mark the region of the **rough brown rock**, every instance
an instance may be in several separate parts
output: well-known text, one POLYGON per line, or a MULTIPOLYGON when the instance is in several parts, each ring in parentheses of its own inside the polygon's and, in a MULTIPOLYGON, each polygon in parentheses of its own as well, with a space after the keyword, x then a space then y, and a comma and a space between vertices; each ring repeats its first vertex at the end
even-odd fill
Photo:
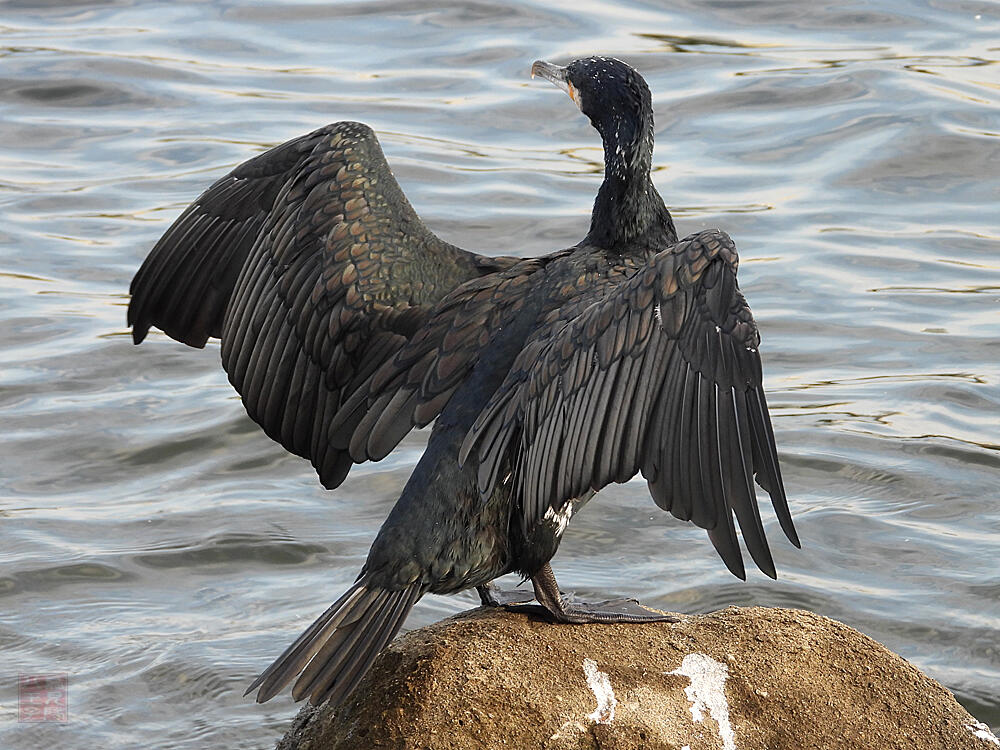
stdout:
MULTIPOLYGON (((278 750, 349 750, 375 748, 428 748, 432 750, 484 748, 720 750, 803 750, 807 748, 995 750, 1000 744, 957 703, 950 692, 880 644, 845 625, 812 613, 787 609, 731 608, 710 615, 689 617, 677 624, 559 626, 503 611, 478 609, 408 634, 391 645, 341 710, 304 708, 278 750), (677 672, 714 664, 725 665, 724 701, 732 734, 729 744, 722 739, 726 729, 720 705, 701 707, 702 721, 694 720, 692 678, 677 672), (589 665, 593 688, 589 686, 584 661, 606 675, 617 701, 612 719, 607 705, 598 708, 602 677, 589 665)), ((719 690, 702 689, 700 698, 720 701, 719 690)))

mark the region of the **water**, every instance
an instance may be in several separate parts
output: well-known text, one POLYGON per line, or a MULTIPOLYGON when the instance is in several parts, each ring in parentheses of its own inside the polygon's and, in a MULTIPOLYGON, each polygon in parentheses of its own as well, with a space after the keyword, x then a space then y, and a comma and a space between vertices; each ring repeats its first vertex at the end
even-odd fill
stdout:
MULTIPOLYGON (((184 206, 228 168, 273 144, 338 119, 360 119, 376 128, 400 183, 426 222, 450 242, 482 251, 534 256, 579 240, 599 181, 601 155, 596 135, 564 95, 527 76, 531 61, 600 53, 620 55, 642 68, 654 92, 658 139, 655 179, 683 234, 718 225, 734 236, 742 254, 741 282, 763 332, 766 378, 792 508, 805 548, 800 552, 782 541, 772 514, 765 517, 781 578, 776 583, 753 571, 747 584, 730 577, 702 532, 668 518, 651 503, 641 480, 608 489, 573 522, 554 566, 564 586, 588 597, 632 593, 657 606, 699 612, 737 603, 803 607, 843 620, 884 643, 945 684, 982 722, 1000 726, 1000 338, 999 8, 986 2, 766 3, 603 3, 580 1, 570 13, 539 2, 477 3, 6 3, 0 11, 0 288, 0 486, 3 527, 0 574, 0 745, 12 748, 269 746, 296 710, 286 695, 260 707, 240 697, 247 682, 352 580, 426 439, 415 433, 384 463, 356 468, 340 491, 323 492, 307 463, 285 454, 250 422, 218 366, 218 346, 192 351, 157 334, 135 349, 124 327, 128 282, 149 248, 184 206), (18 724, 16 675, 61 672, 70 676, 68 724, 18 724)), ((407 624, 418 627, 473 604, 471 596, 422 601, 407 624)))

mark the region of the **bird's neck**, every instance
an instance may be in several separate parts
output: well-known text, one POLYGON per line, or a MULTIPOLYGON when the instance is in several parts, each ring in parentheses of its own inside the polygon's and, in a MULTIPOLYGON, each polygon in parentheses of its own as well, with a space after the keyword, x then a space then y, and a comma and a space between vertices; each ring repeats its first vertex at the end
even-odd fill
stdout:
POLYGON ((637 246, 655 248, 676 242, 676 234, 670 214, 652 182, 650 175, 653 142, 651 121, 640 125, 637 138, 620 137, 621 128, 601 129, 604 143, 605 176, 594 205, 590 230, 586 241, 591 244, 613 250, 637 246))

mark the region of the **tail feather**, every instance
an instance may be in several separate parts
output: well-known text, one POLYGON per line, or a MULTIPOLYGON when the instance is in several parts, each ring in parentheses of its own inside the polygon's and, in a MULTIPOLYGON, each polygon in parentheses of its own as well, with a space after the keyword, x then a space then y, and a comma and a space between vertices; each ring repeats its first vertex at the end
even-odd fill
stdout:
POLYGON ((381 651, 396 634, 407 614, 421 594, 420 590, 415 587, 407 590, 408 596, 400 597, 386 617, 377 632, 364 649, 359 651, 343 671, 344 676, 326 690, 324 694, 318 698, 313 698, 314 705, 328 700, 335 707, 350 695, 374 662, 381 651))
POLYGON ((369 588, 362 579, 355 584, 292 643, 248 688, 245 695, 259 688, 256 702, 266 702, 300 674, 291 693, 296 701, 308 695, 313 706, 329 699, 334 706, 346 698, 371 666, 378 654, 399 630, 409 611, 424 591, 417 583, 400 590, 369 588))
POLYGON ((305 667, 350 610, 350 606, 369 593, 361 584, 355 584, 302 633, 272 664, 253 681, 244 694, 245 697, 260 686, 256 702, 265 702, 275 695, 296 675, 305 667))
POLYGON ((380 615, 386 599, 390 592, 383 590, 375 590, 375 596, 363 608, 359 606, 354 607, 350 617, 345 619, 302 672, 292 689, 292 695, 295 700, 300 700, 307 695, 311 696, 323 692, 322 687, 333 683, 344 665, 357 651, 365 648, 367 641, 364 637, 371 621, 376 625, 381 623, 380 615), (369 612, 376 614, 368 620, 369 612))

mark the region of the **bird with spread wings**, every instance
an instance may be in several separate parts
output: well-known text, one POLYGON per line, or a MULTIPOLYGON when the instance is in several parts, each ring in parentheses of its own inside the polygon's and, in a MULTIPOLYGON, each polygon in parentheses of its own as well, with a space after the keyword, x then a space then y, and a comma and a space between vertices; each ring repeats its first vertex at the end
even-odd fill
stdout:
POLYGON ((564 67, 538 62, 532 71, 566 90, 603 138, 606 169, 586 237, 575 246, 537 258, 489 257, 457 248, 428 231, 403 195, 370 128, 354 122, 337 122, 250 159, 207 189, 173 224, 154 247, 133 280, 128 317, 136 344, 155 326, 192 347, 221 337, 222 363, 251 418, 288 450, 311 461, 327 489, 341 485, 354 463, 382 460, 411 429, 434 423, 426 449, 375 541, 356 582, 251 685, 265 701, 298 675, 292 695, 336 703, 347 697, 422 595, 477 588, 484 603, 525 607, 490 584, 498 576, 517 571, 533 582, 535 609, 556 622, 613 622, 674 619, 627 600, 588 605, 562 596, 549 563, 573 514, 602 487, 643 473, 656 505, 705 529, 729 570, 745 578, 736 523, 753 560, 769 577, 776 575, 756 499, 755 482, 770 495, 782 531, 798 546, 784 490, 762 379, 758 329, 737 283, 738 256, 730 236, 713 229, 678 240, 670 215, 650 178, 653 140, 651 96, 636 70, 612 58, 584 58, 564 67))

